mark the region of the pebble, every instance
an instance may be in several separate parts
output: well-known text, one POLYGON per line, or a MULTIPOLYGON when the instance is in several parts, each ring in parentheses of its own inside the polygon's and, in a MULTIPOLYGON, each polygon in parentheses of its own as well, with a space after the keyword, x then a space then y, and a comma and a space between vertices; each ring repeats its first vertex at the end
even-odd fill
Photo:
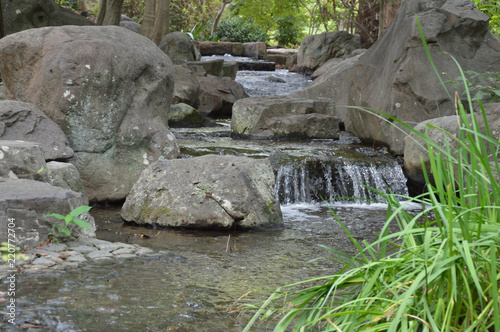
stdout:
MULTIPOLYGON (((23 267, 17 272, 24 273, 38 273, 49 270, 63 270, 67 268, 74 268, 91 262, 94 264, 114 264, 115 261, 122 261, 126 259, 136 259, 140 256, 153 256, 159 253, 149 248, 118 242, 111 242, 93 238, 95 239, 85 239, 64 243, 53 243, 40 247, 31 249, 24 254, 29 258, 26 262, 20 259, 16 260, 16 267, 23 267)), ((12 268, 6 263, 0 264, 0 277, 6 277, 8 271, 12 272, 12 268)))

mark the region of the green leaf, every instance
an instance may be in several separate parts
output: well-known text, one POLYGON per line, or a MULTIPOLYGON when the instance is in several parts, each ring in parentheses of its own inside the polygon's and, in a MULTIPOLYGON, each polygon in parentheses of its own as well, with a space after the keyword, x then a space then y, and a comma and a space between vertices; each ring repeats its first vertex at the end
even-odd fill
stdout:
POLYGON ((79 206, 70 212, 69 215, 76 217, 80 215, 81 214, 88 212, 88 211, 93 208, 89 206, 79 206))
POLYGON ((71 231, 66 227, 62 226, 60 229, 60 231, 69 236, 71 235, 71 231))
POLYGON ((66 225, 68 225, 73 219, 75 217, 69 214, 64 218, 65 220, 66 225))
POLYGON ((79 218, 74 218, 72 222, 80 227, 85 228, 91 230, 92 230, 91 226, 84 220, 78 219, 79 218))
POLYGON ((49 217, 54 217, 58 219, 64 220, 65 218, 66 217, 59 214, 51 213, 53 214, 48 214, 44 216, 49 217))

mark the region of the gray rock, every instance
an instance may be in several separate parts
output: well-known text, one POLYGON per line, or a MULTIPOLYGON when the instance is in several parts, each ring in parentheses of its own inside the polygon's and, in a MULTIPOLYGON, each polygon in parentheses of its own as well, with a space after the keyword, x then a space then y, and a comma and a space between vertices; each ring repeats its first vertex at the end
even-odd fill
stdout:
POLYGON ((56 265, 56 263, 55 261, 48 258, 40 257, 41 258, 36 258, 32 263, 32 268, 37 265, 41 266, 48 267, 55 265, 56 265))
POLYGON ((333 116, 333 102, 329 99, 319 99, 315 100, 294 98, 278 96, 260 97, 248 98, 237 101, 233 107, 233 112, 231 122, 231 133, 233 137, 253 139, 279 139, 290 140, 339 138, 339 120, 333 116))
POLYGON ((122 27, 130 30, 134 32, 139 34, 141 25, 125 15, 122 14, 121 16, 120 25, 122 27))
POLYGON ((172 128, 192 128, 208 126, 215 126, 216 123, 205 118, 194 108, 184 103, 180 103, 175 105, 171 105, 171 110, 169 114, 169 126, 172 128))
POLYGON ((261 59, 266 58, 267 54, 267 47, 265 42, 248 42, 243 44, 242 43, 244 52, 243 56, 248 57, 261 59))
POLYGON ((67 245, 63 243, 53 243, 46 245, 44 248, 45 250, 50 251, 56 252, 59 251, 63 251, 67 249, 67 245))
POLYGON ((57 252, 49 250, 41 249, 34 249, 30 251, 31 254, 38 255, 50 256, 58 258, 62 255, 61 254, 57 252))
POLYGON ((218 77, 222 77, 224 63, 224 59, 212 59, 214 60, 195 61, 187 62, 186 65, 189 68, 193 68, 191 69, 195 72, 204 72, 209 75, 217 76, 218 77), (198 67, 202 67, 201 71, 198 67))
POLYGON ((159 45, 159 48, 166 54, 167 54, 175 65, 179 65, 191 61, 198 61, 200 58, 196 51, 191 39, 183 32, 171 32, 164 36, 159 45))
POLYGON ((76 168, 73 164, 53 161, 46 163, 49 179, 49 181, 52 185, 71 190, 78 192, 83 192, 83 188, 78 170, 76 168))
POLYGON ((135 258, 138 256, 134 254, 117 254, 115 257, 115 259, 126 259, 135 258))
POLYGON ((316 79, 320 76, 330 71, 331 71, 332 67, 336 66, 337 65, 341 62, 345 60, 341 58, 332 58, 328 60, 317 69, 311 74, 311 79, 315 80, 316 79))
POLYGON ((246 228, 271 227, 281 227, 283 222, 280 207, 274 196, 274 175, 268 160, 260 160, 244 157, 206 155, 201 157, 157 162, 143 172, 139 181, 135 184, 122 209, 121 214, 123 219, 141 224, 155 224, 174 227, 207 228, 221 228, 228 229, 233 227, 246 228))
POLYGON ((231 116, 232 112, 232 106, 237 100, 248 97, 242 85, 227 77, 217 77, 210 75, 206 77, 198 77, 200 84, 200 104, 198 111, 203 115, 215 118, 226 118, 231 116))
POLYGON ((200 84, 196 76, 191 69, 181 66, 176 65, 174 68, 174 93, 173 97, 172 104, 184 103, 196 108, 198 107, 200 102, 199 98, 200 88, 200 84))
POLYGON ((70 251, 71 250, 78 252, 82 254, 86 254, 92 252, 96 250, 95 248, 87 245, 81 245, 74 247, 70 247, 70 251))
MULTIPOLYGON (((478 73, 491 72, 500 72, 500 41, 488 31, 488 16, 473 7, 469 0, 424 0, 422 1, 404 1, 398 11, 396 16, 382 37, 365 53, 340 71, 336 65, 329 73, 320 76, 324 84, 316 86, 316 80, 304 93, 318 94, 314 89, 320 89, 339 105, 361 106, 381 111, 407 123, 414 124, 433 118, 455 114, 454 100, 450 100, 433 70, 423 48, 415 17, 418 16, 432 56, 439 73, 445 73, 453 79, 459 76, 458 68, 450 56, 455 56, 463 70, 471 70, 478 73), (327 92, 326 80, 330 88, 327 92)), ((404 153, 404 140, 406 133, 381 118, 362 110, 345 108, 341 111, 346 113, 345 128, 366 142, 377 142, 388 146, 392 153, 400 154, 404 153)), ((458 90, 450 87, 451 82, 448 87, 451 92, 458 90)), ((463 89, 458 89, 459 95, 463 89)))
POLYGON ((132 254, 136 251, 135 249, 121 248, 116 250, 115 250, 111 253, 114 255, 131 254, 132 254))
POLYGON ((6 98, 33 103, 61 127, 76 155, 71 161, 79 171, 86 194, 93 201, 113 201, 125 198, 133 184, 147 165, 160 158, 176 158, 179 153, 174 137, 168 129, 167 122, 173 91, 173 65, 169 58, 150 40, 129 30, 114 26, 79 27, 64 26, 55 28, 32 29, 2 38, 0 42, 0 70, 6 89, 6 98))
POLYGON ((238 66, 239 66, 237 61, 224 61, 222 71, 222 76, 231 78, 231 79, 235 81, 238 70, 238 66))
POLYGON ((311 72, 315 70, 332 58, 338 58, 346 56, 353 52, 355 50, 360 48, 360 36, 356 34, 351 34, 344 31, 331 31, 316 35, 310 35, 305 37, 302 42, 297 57, 297 65, 299 71, 307 72, 311 72))
POLYGON ((54 1, 50 0, 16 0, 15 2, 8 0, 1 0, 2 11, 4 30, 5 34, 10 34, 24 30, 49 26, 72 25, 95 25, 91 21, 67 8, 62 7, 54 1))
MULTIPOLYGON (((405 138, 404 161, 404 167, 405 173, 414 186, 422 188, 425 182, 421 161, 423 161, 429 175, 432 180, 432 174, 430 174, 430 161, 426 143, 413 133, 405 138)), ((458 145, 457 141, 451 139, 440 130, 430 127, 433 126, 443 129, 457 137, 459 132, 459 126, 456 115, 452 115, 428 120, 421 122, 414 127, 415 130, 425 135, 426 129, 430 139, 439 146, 446 150, 448 144, 452 152, 455 151, 458 145)), ((500 140, 500 103, 491 103, 484 105, 489 127, 494 138, 500 140)), ((485 134, 485 127, 484 122, 480 113, 476 113, 480 130, 485 134)))
MULTIPOLYGON (((0 179, 0 220, 4 220, 0 225, 0 234, 7 234, 8 223, 6 222, 9 218, 14 222, 17 240, 17 245, 23 250, 36 247, 42 242, 46 240, 55 223, 61 224, 65 221, 45 216, 51 213, 67 214, 78 206, 88 205, 88 200, 83 194, 50 185, 42 182, 22 179, 18 180, 6 179, 0 179)), ((79 227, 75 225, 70 225, 70 229, 74 237, 79 238, 86 238, 95 236, 95 228, 94 219, 87 214, 80 217, 85 218, 94 230, 90 231, 79 227)))
POLYGON ((85 262, 88 260, 82 255, 73 255, 66 258, 66 262, 79 263, 85 262))
POLYGON ((144 248, 140 248, 136 251, 136 255, 141 255, 139 256, 146 255, 154 253, 154 249, 153 251, 152 249, 143 247, 144 248))
POLYGON ((0 101, 0 139, 5 140, 20 140, 40 143, 45 160, 68 159, 74 155, 73 151, 70 147, 66 136, 56 123, 50 119, 34 105, 27 103, 9 100, 0 101))
POLYGON ((88 254, 87 257, 88 258, 93 260, 105 258, 112 258, 113 256, 109 251, 101 250, 97 250, 88 254))
POLYGON ((34 180, 46 182, 50 181, 46 164, 40 145, 37 143, 21 141, 8 141, 2 140, 0 143, 0 177, 13 177, 11 171, 17 178, 34 180))

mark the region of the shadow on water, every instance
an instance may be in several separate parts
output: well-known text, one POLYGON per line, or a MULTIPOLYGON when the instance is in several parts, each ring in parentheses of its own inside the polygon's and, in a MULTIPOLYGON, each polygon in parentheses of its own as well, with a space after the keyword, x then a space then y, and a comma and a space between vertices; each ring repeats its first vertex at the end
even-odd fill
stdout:
MULTIPOLYGON (((158 257, 133 259, 106 263, 90 263, 75 269, 33 274, 19 274, 17 282, 18 323, 48 326, 52 330, 73 331, 240 331, 250 318, 252 313, 234 310, 234 301, 249 292, 246 302, 267 297, 265 291, 271 291, 282 285, 304 279, 334 273, 340 268, 333 260, 324 259, 308 262, 313 259, 327 255, 321 244, 349 253, 355 252, 351 244, 326 207, 319 204, 295 204, 282 207, 285 220, 285 228, 279 231, 263 232, 242 232, 236 233, 155 229, 125 224, 120 220, 118 208, 96 208, 92 211, 98 225, 97 237, 104 240, 125 242, 153 248, 160 253, 158 257)), ((373 205, 364 207, 340 205, 333 208, 357 239, 373 240, 383 224, 385 213, 383 206, 373 205)), ((266 326, 260 324, 255 330, 266 330, 266 326)))

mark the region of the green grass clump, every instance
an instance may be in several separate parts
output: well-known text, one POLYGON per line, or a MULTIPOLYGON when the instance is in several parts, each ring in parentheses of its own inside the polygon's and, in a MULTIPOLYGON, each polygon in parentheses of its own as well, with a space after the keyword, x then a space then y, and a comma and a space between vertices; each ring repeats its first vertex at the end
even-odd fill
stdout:
MULTIPOLYGON (((456 100, 458 133, 448 133, 441 129, 450 142, 444 148, 430 140, 427 133, 422 134, 391 116, 393 121, 425 142, 430 159, 430 168, 425 173, 427 183, 425 192, 402 203, 401 198, 393 194, 383 195, 388 203, 386 222, 377 241, 373 243, 356 241, 337 218, 359 253, 353 257, 328 248, 344 266, 339 273, 285 286, 275 291, 257 311, 244 331, 248 331, 257 319, 274 319, 275 331, 295 330, 348 331, 500 331, 499 295, 500 265, 498 258, 500 254, 500 167, 498 159, 500 141, 492 135, 482 103, 479 114, 473 112, 472 99, 466 86, 469 113, 457 97, 456 100), (412 213, 405 210, 404 204, 419 203, 423 209, 412 213), (389 233, 389 225, 398 224, 398 232, 389 233)), ((425 39, 421 39, 434 68, 425 39)), ((378 116, 387 118, 387 113, 378 116)))

